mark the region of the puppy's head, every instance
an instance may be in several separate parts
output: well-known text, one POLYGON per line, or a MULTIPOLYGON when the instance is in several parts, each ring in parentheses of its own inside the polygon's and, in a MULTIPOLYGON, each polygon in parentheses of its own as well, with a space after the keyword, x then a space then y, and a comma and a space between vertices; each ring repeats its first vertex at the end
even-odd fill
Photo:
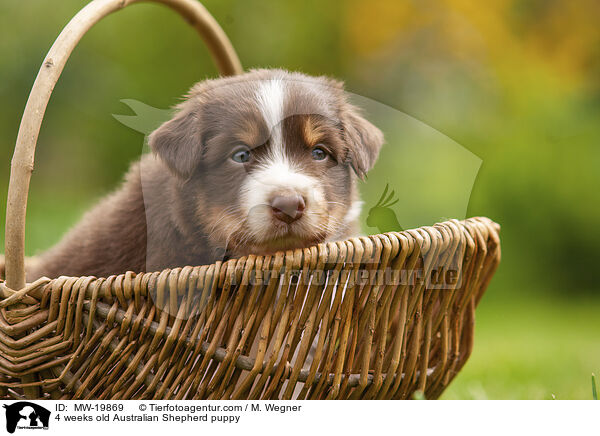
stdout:
POLYGON ((151 134, 148 143, 179 181, 180 196, 190 217, 212 242, 237 255, 268 252, 305 246, 321 242, 343 233, 357 219, 360 208, 356 193, 356 179, 363 176, 373 166, 383 141, 382 133, 359 114, 358 110, 348 102, 341 83, 322 77, 314 77, 278 70, 256 70, 239 76, 202 82, 193 87, 186 100, 178 106, 178 114, 151 134))

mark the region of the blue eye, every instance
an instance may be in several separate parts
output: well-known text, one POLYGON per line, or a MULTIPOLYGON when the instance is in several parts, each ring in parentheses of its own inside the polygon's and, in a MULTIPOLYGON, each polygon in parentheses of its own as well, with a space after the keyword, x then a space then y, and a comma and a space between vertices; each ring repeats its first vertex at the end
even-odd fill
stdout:
POLYGON ((328 152, 320 146, 317 146, 312 149, 312 158, 315 160, 320 161, 326 159, 328 155, 328 152))
POLYGON ((251 154, 250 150, 246 148, 244 148, 236 151, 232 154, 231 159, 236 162, 241 163, 246 163, 250 160, 251 154))

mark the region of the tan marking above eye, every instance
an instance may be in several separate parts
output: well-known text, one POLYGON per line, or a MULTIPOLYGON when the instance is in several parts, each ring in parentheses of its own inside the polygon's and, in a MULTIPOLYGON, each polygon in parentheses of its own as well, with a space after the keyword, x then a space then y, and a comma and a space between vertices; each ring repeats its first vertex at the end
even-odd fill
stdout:
POLYGON ((308 148, 311 149, 316 145, 324 140, 326 133, 325 127, 321 124, 315 121, 312 117, 308 116, 304 118, 302 125, 302 132, 304 139, 304 141, 308 148))
POLYGON ((251 148, 264 144, 268 140, 269 132, 261 117, 256 113, 248 112, 240 119, 233 120, 227 128, 231 130, 236 141, 240 143, 246 144, 251 148))
POLYGON ((259 126, 255 123, 249 121, 244 123, 243 129, 239 130, 235 134, 236 139, 241 143, 247 144, 249 145, 253 145, 258 143, 260 138, 260 130, 259 126))

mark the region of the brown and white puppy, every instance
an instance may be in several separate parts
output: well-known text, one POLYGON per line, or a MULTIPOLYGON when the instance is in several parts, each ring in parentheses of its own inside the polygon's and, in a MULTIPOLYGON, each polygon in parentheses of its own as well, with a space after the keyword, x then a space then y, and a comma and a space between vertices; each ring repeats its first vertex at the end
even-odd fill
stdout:
POLYGON ((80 223, 56 246, 40 256, 28 275, 30 281, 42 276, 85 275, 105 276, 131 271, 155 271, 178 266, 207 264, 223 258, 302 247, 325 241, 345 238, 357 233, 360 208, 356 182, 373 166, 383 141, 382 133, 359 114, 358 109, 349 103, 341 83, 324 77, 313 77, 281 70, 255 70, 238 76, 205 81, 194 86, 173 117, 150 135, 149 144, 153 152, 132 166, 122 186, 87 213, 80 223))

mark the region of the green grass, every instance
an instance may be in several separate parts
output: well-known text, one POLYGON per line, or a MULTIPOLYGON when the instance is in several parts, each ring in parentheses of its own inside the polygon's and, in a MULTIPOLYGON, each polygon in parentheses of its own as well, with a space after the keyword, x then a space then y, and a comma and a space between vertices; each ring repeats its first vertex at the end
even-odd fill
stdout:
POLYGON ((442 399, 553 399, 591 399, 593 395, 590 391, 590 373, 598 371, 600 365, 600 301, 550 298, 539 295, 523 295, 512 299, 484 298, 477 310, 476 333, 473 353, 465 366, 443 395, 442 399))

